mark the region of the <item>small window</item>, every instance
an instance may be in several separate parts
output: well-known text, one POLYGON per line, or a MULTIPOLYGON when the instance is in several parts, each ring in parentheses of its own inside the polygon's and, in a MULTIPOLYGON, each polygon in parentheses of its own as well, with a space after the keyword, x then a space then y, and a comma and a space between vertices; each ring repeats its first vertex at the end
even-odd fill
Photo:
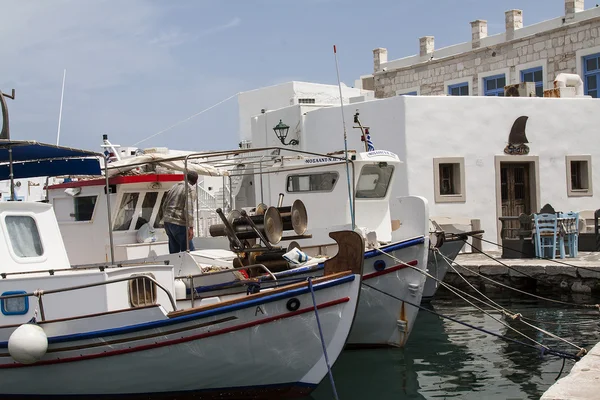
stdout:
POLYGON ((14 253, 19 257, 27 258, 28 257, 38 257, 43 255, 43 248, 37 225, 34 219, 29 216, 13 216, 5 216, 5 223, 14 253))
MULTIPOLYGON (((1 304, 1 308, 2 314, 7 315, 23 315, 28 313, 29 307, 29 300, 27 296, 20 296, 4 299, 2 299, 1 304)), ((26 291, 8 291, 1 294, 1 296, 15 295, 20 294, 26 294, 26 291)))
POLYGON ((521 72, 521 82, 531 82, 535 83, 536 97, 543 97, 543 69, 541 66, 539 67, 523 70, 521 72))
POLYGON ((448 94, 452 96, 468 96, 469 94, 469 87, 468 82, 465 82, 457 84, 448 86, 448 94))
POLYGON ((141 229, 139 228, 146 223, 149 223, 155 205, 158 197, 158 192, 149 192, 145 194, 142 204, 142 208, 139 216, 137 220, 135 230, 141 229))
POLYGON ((464 158, 459 157, 444 158, 434 159, 434 171, 435 203, 452 202, 462 202, 466 201, 465 190, 464 158))
POLYGON ((384 198, 386 195, 393 175, 394 167, 385 163, 379 163, 381 164, 365 165, 362 169, 356 187, 356 198, 384 198))
POLYGON ((584 80, 584 93, 594 98, 598 98, 598 84, 600 81, 600 54, 594 54, 584 57, 583 58, 584 80))
MULTIPOLYGON (((131 307, 140 307, 157 304, 157 287, 154 281, 140 277, 129 281, 129 300, 131 307)), ((145 274, 137 274, 131 276, 147 276, 155 280, 154 274, 150 273, 145 274)))
POLYGON ((337 172, 325 172, 323 173, 289 175, 287 178, 287 192, 291 193, 302 192, 329 192, 333 190, 337 181, 339 176, 337 172))
POLYGON ((96 204, 97 196, 83 196, 81 197, 76 197, 73 199, 74 203, 74 212, 73 216, 75 219, 75 221, 91 221, 96 204))
POLYGON ((114 228, 115 231, 124 231, 129 230, 134 214, 139 197, 139 193, 125 193, 122 198, 121 204, 115 219, 114 228))
POLYGON ((299 98, 298 101, 299 104, 315 104, 316 102, 315 98, 299 98))
POLYGON ((569 197, 586 196, 593 196, 592 187, 591 164, 591 156, 566 156, 567 172, 567 188, 569 197))
POLYGON ((504 96, 504 86, 506 86, 506 82, 505 75, 504 74, 500 75, 497 75, 483 78, 484 96, 504 96))

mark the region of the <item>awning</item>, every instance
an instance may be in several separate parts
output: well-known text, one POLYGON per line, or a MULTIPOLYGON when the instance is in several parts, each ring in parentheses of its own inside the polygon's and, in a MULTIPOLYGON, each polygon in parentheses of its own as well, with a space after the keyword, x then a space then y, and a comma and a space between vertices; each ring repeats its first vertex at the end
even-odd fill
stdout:
POLYGON ((102 175, 99 159, 100 154, 90 151, 30 141, 0 140, 0 180, 9 180, 9 148, 12 148, 13 173, 15 179, 23 178, 68 175, 102 175))

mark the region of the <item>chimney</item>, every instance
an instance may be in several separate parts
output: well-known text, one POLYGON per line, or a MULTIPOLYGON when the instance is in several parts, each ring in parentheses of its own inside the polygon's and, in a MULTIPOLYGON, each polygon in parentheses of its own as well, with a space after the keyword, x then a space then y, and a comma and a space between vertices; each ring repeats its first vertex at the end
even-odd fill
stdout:
POLYGON ((565 0, 565 15, 566 19, 571 19, 575 17, 575 14, 584 10, 584 0, 565 0))
POLYGON ((373 50, 373 54, 374 72, 375 73, 381 70, 381 64, 387 63, 388 59, 388 55, 387 50, 386 48, 377 48, 373 50))
POLYGON ((483 20, 476 20, 471 22, 472 36, 472 48, 474 49, 480 47, 480 40, 488 36, 488 32, 487 25, 487 21, 483 20))
POLYGON ((433 54, 434 50, 434 37, 432 36, 425 36, 420 38, 419 37, 420 47, 420 56, 425 56, 433 54))
POLYGON ((513 9, 505 12, 505 20, 506 32, 507 40, 513 40, 515 31, 523 27, 523 15, 522 10, 517 10, 513 9))

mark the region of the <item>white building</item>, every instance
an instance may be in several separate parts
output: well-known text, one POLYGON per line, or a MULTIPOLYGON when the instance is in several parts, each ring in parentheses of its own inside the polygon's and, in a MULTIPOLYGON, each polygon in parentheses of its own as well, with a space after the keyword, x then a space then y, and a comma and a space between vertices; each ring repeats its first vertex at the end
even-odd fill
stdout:
POLYGON ((535 94, 541 97, 544 90, 552 89, 555 77, 560 73, 578 74, 584 82, 584 94, 600 98, 598 86, 600 82, 600 7, 584 10, 584 0, 565 0, 565 14, 556 18, 524 27, 525 17, 521 10, 510 10, 505 13, 505 32, 489 36, 486 20, 471 21, 472 34, 470 40, 463 43, 437 49, 433 35, 419 38, 419 54, 388 61, 388 51, 384 47, 373 50, 374 69, 372 74, 361 77, 356 86, 374 91, 377 98, 391 97, 398 95, 471 95, 504 96, 504 86, 524 82, 535 82, 535 94))
MULTIPOLYGON (((302 105, 310 108, 336 105, 340 105, 339 87, 335 85, 318 84, 314 83, 292 81, 277 85, 240 93, 238 96, 240 135, 242 142, 249 140, 252 136, 250 123, 251 117, 266 112, 294 105, 302 105)), ((344 104, 348 104, 351 98, 357 98, 363 101, 370 98, 374 98, 373 92, 349 87, 342 83, 342 94, 344 104)), ((267 130, 270 130, 269 124, 276 125, 278 121, 272 121, 266 118, 267 130)))
MULTIPOLYGON (((599 176, 600 142, 596 130, 600 122, 600 103, 590 98, 520 98, 432 96, 397 96, 389 98, 352 104, 344 107, 349 149, 364 149, 359 130, 353 128, 353 115, 359 110, 362 124, 368 126, 375 148, 388 150, 397 154, 404 163, 397 172, 393 196, 421 195, 429 199, 430 215, 480 219, 487 240, 497 242, 499 238, 499 217, 537 212, 548 202, 558 211, 596 210, 600 202, 600 193, 594 191, 594 181, 599 176), (514 156, 506 153, 511 129, 516 120, 523 116, 528 117, 525 131, 529 144, 512 143, 514 156)), ((340 107, 310 109, 302 105, 294 105, 251 118, 253 147, 282 146, 271 127, 280 119, 290 127, 288 139, 299 140, 298 149, 323 153, 342 150, 344 146, 340 107)))

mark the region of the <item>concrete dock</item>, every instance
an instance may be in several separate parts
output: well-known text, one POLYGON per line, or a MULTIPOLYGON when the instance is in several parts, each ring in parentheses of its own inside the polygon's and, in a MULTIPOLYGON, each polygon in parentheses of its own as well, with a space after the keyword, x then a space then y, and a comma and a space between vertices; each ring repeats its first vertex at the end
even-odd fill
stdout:
MULTIPOLYGON (((532 259, 501 259, 501 252, 486 252, 491 258, 479 253, 461 253, 454 262, 461 266, 455 266, 456 270, 481 290, 487 292, 504 290, 476 274, 481 274, 494 280, 516 288, 532 290, 539 292, 566 293, 596 295, 600 295, 600 252, 579 252, 577 257, 552 260, 532 259)), ((445 281, 460 288, 464 288, 468 286, 461 277, 449 268, 445 281)))
POLYGON ((543 394, 540 400, 591 400, 600 398, 600 342, 590 350, 590 352, 574 365, 568 375, 560 379, 543 394))

